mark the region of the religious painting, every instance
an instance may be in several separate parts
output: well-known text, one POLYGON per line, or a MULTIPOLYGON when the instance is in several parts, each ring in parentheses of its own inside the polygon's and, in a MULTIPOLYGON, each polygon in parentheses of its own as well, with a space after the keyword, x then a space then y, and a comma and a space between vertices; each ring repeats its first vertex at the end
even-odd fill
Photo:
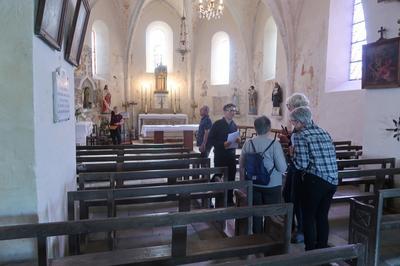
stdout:
POLYGON ((78 66, 80 62, 80 58, 83 46, 85 36, 88 22, 90 13, 90 8, 87 0, 77 0, 72 25, 69 34, 66 51, 66 60, 75 66, 78 66))
POLYGON ((400 37, 390 39, 381 39, 374 43, 368 44, 363 46, 363 65, 362 88, 394 88, 400 86, 400 37))
POLYGON ((68 0, 39 0, 37 13, 35 25, 35 33, 51 47, 57 50, 61 50, 63 36, 63 32, 65 17, 66 9, 68 0))

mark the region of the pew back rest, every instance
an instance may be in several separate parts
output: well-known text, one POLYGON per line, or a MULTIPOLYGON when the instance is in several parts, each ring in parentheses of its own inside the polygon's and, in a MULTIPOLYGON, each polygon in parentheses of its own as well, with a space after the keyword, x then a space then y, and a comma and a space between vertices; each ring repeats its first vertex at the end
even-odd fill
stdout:
POLYGON ((196 152, 189 153, 176 153, 160 154, 132 155, 108 155, 86 156, 77 156, 76 161, 78 163, 88 163, 93 162, 91 163, 100 162, 119 162, 138 161, 155 160, 178 159, 201 158, 201 154, 196 152))
POLYGON ((80 156, 101 155, 117 155, 122 156, 126 154, 157 154, 178 153, 187 153, 192 152, 192 151, 186 148, 139 148, 137 149, 128 149, 106 150, 77 150, 76 152, 76 156, 80 156))
POLYGON ((166 143, 164 144, 133 144, 129 145, 125 144, 121 145, 88 145, 76 146, 76 150, 116 150, 131 149, 135 149, 156 148, 181 148, 183 147, 183 143, 166 143))
POLYGON ((210 180, 211 176, 216 174, 221 175, 225 178, 228 174, 228 171, 226 167, 220 168, 203 168, 181 169, 150 170, 144 171, 134 171, 112 172, 81 173, 78 178, 79 190, 85 190, 86 186, 85 185, 90 183, 105 182, 110 182, 110 188, 124 187, 124 181, 134 181, 155 179, 164 178, 168 179, 168 184, 175 184, 178 177, 179 178, 187 179, 191 178, 204 179, 210 180))
MULTIPOLYGON (((112 218, 92 220, 60 222, 6 226, 0 227, 0 240, 8 240, 28 238, 36 238, 38 243, 38 260, 40 266, 47 265, 47 237, 63 235, 96 233, 97 232, 107 232, 115 230, 126 230, 134 228, 148 228, 166 226, 170 226, 173 228, 182 228, 192 223, 203 222, 210 222, 214 221, 257 216, 286 215, 287 222, 285 226, 285 237, 280 244, 283 248, 282 252, 288 252, 290 240, 292 215, 293 208, 292 204, 278 204, 252 207, 228 208, 209 210, 198 210, 190 212, 162 214, 153 214, 121 218, 112 218)), ((178 257, 185 256, 184 254, 174 252, 174 250, 185 252, 187 250, 181 250, 182 244, 182 239, 178 242, 172 238, 171 249, 171 253, 178 257)), ((188 241, 184 239, 184 247, 188 241)))
POLYGON ((266 258, 253 259, 244 261, 228 262, 215 265, 218 266, 242 266, 249 265, 256 266, 254 265, 265 266, 276 266, 299 265, 305 265, 310 266, 319 265, 323 265, 334 262, 340 262, 346 260, 356 260, 356 266, 364 266, 365 264, 363 259, 365 250, 364 246, 361 244, 351 244, 353 245, 348 245, 308 251, 304 253, 279 255, 266 257, 266 258))
POLYGON ((103 172, 126 171, 138 171, 143 170, 166 169, 171 169, 196 168, 210 168, 210 158, 195 158, 193 159, 182 159, 162 160, 148 161, 138 162, 116 163, 106 163, 86 164, 82 164, 77 170, 78 174, 88 172, 103 172))

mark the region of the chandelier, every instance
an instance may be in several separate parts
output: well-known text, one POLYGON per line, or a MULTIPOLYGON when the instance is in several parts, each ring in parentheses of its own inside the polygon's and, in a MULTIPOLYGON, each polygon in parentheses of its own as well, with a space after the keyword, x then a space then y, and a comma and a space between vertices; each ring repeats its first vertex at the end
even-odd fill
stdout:
POLYGON ((186 24, 186 19, 183 12, 183 16, 181 17, 180 34, 179 48, 176 51, 181 54, 181 58, 182 62, 184 61, 184 57, 186 53, 190 52, 189 48, 188 47, 187 34, 188 36, 186 24))
POLYGON ((216 19, 220 18, 222 16, 224 7, 223 0, 200 0, 198 2, 199 17, 202 19, 205 18, 209 20, 212 19, 210 18, 216 19), (220 3, 216 4, 217 1, 220 3))

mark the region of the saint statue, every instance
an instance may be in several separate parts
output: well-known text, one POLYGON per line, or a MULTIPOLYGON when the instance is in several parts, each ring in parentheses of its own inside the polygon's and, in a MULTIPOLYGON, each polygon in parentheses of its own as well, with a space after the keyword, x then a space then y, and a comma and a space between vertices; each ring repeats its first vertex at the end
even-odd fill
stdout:
POLYGON ((108 85, 105 85, 103 92, 102 109, 102 113, 110 113, 111 111, 111 94, 108 89, 108 85))
POLYGON ((201 95, 199 95, 203 97, 207 96, 208 87, 207 84, 207 80, 204 80, 201 87, 201 95))
POLYGON ((86 109, 91 108, 92 102, 91 104, 90 95, 90 89, 89 87, 85 87, 83 90, 83 108, 86 109))
POLYGON ((236 107, 236 114, 240 114, 239 105, 239 97, 238 88, 234 87, 236 88, 233 89, 232 102, 236 107))
POLYGON ((253 85, 249 88, 248 92, 249 100, 249 115, 257 115, 257 91, 256 91, 254 86, 253 85))
POLYGON ((155 82, 156 86, 155 88, 155 92, 168 93, 166 86, 167 84, 167 66, 165 66, 160 63, 155 69, 154 71, 155 77, 155 82))
POLYGON ((273 105, 272 114, 274 116, 280 116, 282 115, 281 110, 281 104, 283 100, 283 97, 282 90, 278 82, 275 82, 275 85, 272 92, 272 101, 273 105))

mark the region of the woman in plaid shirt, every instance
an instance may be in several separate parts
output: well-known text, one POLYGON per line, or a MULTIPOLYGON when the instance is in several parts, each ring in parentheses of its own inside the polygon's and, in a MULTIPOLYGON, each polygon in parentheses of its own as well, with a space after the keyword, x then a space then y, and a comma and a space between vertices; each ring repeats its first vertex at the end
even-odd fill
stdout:
POLYGON ((290 120, 297 132, 293 137, 293 146, 291 151, 294 165, 298 170, 303 171, 301 190, 301 205, 303 217, 303 229, 305 240, 305 249, 308 250, 327 247, 329 231, 328 214, 332 198, 336 190, 338 182, 338 174, 335 149, 330 135, 323 129, 314 124, 311 118, 311 110, 307 107, 300 107, 293 110, 289 115, 290 120))

